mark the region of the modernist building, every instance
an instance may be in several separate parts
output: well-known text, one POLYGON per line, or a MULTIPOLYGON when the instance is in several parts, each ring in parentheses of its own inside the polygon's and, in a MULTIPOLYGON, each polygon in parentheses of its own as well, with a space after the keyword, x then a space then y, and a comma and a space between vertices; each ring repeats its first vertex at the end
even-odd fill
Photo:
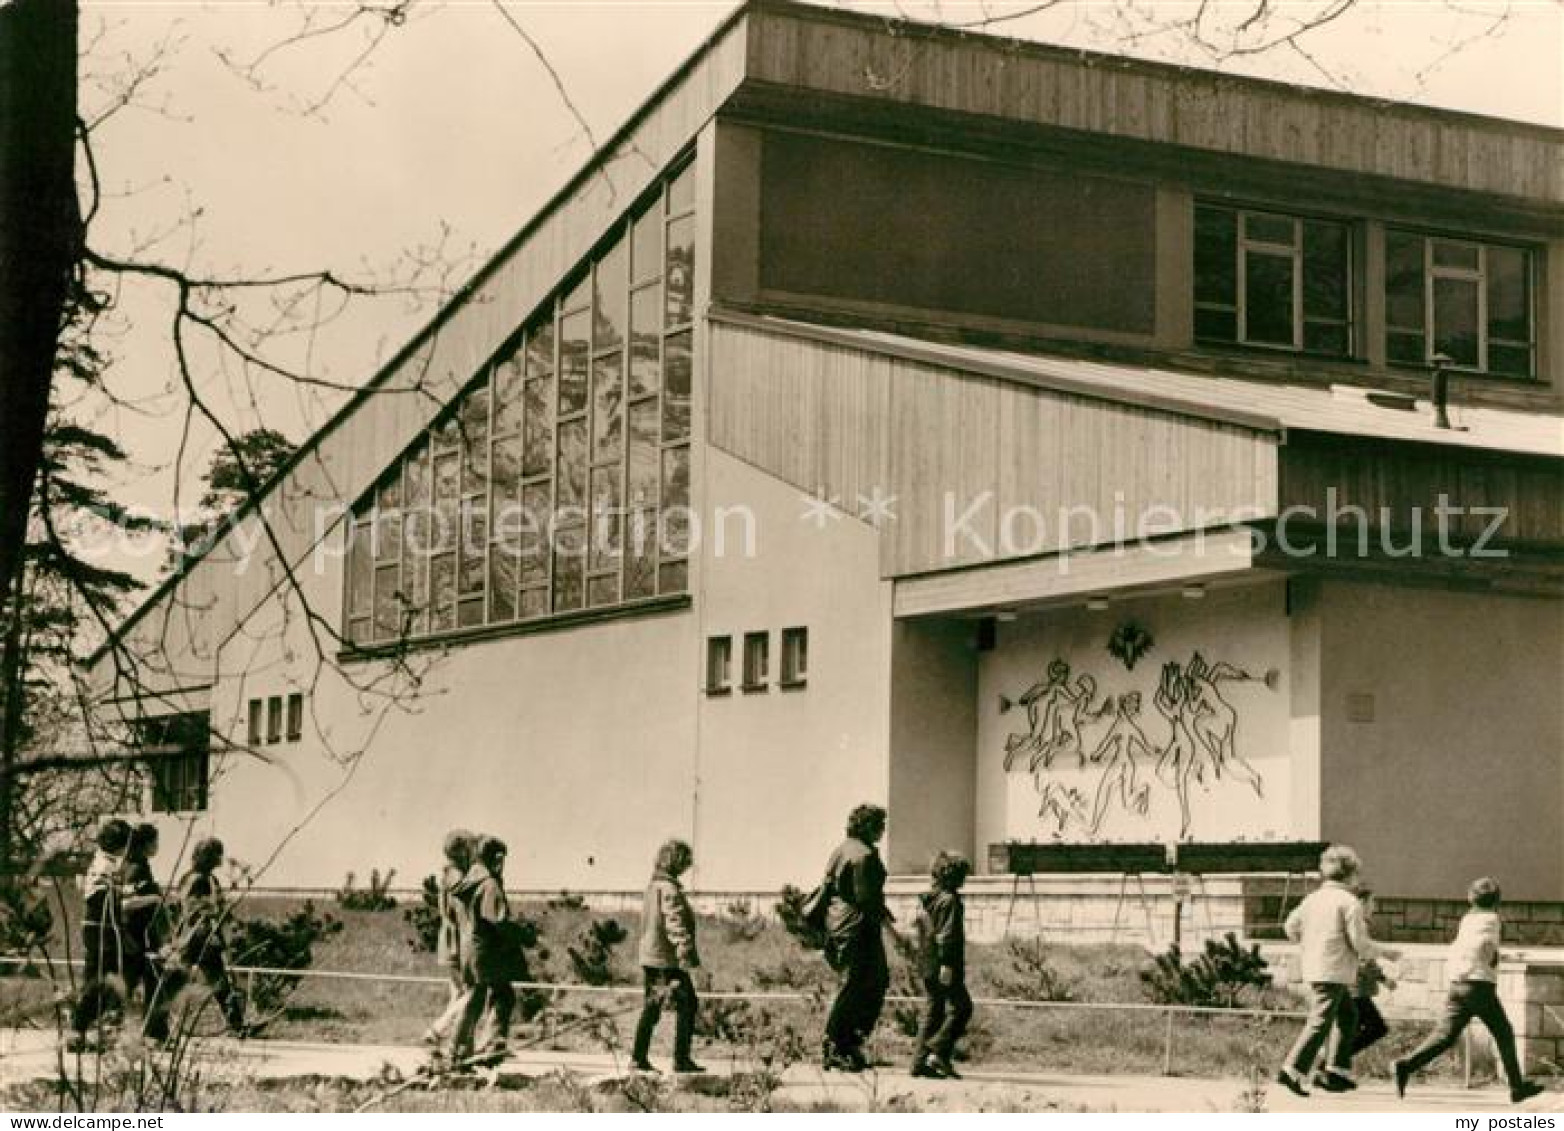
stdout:
POLYGON ((459 824, 505 835, 518 888, 634 890, 662 837, 691 838, 707 892, 809 884, 855 802, 888 804, 892 871, 917 872, 941 845, 988 857, 1006 842, 1349 841, 1363 851, 1380 892, 1410 898, 1457 894, 1473 874, 1495 873, 1517 901, 1564 901, 1564 133, 1539 127, 760 0, 730 18, 580 173, 301 453, 222 542, 161 589, 94 661, 106 704, 141 721, 186 716, 149 761, 151 808, 217 832, 274 887, 328 887, 375 866, 412 881, 432 870, 443 832, 459 824))

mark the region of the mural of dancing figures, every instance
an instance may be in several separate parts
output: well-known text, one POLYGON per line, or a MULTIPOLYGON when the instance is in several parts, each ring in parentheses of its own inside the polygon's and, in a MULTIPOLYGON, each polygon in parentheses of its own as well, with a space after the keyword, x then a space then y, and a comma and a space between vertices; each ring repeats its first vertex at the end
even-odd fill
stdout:
POLYGON ((1234 684, 1259 683, 1274 692, 1280 679, 1275 668, 1258 677, 1226 661, 1210 662, 1197 650, 1184 662, 1165 662, 1151 700, 1168 729, 1160 743, 1149 737, 1141 724, 1142 693, 1132 690, 1097 702, 1098 682, 1089 673, 1074 673, 1066 660, 1057 657, 1048 664, 1043 676, 1015 701, 1001 698, 1001 712, 1018 705, 1026 709, 1027 728, 1006 737, 1004 769, 1031 773, 1039 802, 1038 816, 1045 828, 1060 836, 1072 827, 1096 837, 1115 807, 1133 818, 1145 818, 1152 809, 1155 789, 1177 805, 1180 840, 1190 836, 1192 789, 1208 789, 1227 777, 1249 787, 1257 798, 1265 796, 1262 776, 1240 753, 1238 737, 1240 713, 1231 698, 1234 684), (1060 755, 1074 753, 1076 769, 1090 768, 1094 779, 1085 787, 1062 780, 1054 765, 1060 755))

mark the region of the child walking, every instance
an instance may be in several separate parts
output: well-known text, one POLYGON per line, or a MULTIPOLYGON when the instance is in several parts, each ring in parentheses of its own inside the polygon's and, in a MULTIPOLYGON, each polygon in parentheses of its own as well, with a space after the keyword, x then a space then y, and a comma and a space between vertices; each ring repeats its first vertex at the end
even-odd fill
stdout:
MULTIPOLYGON (((1388 1026, 1374 1000, 1382 986, 1393 989, 1396 984, 1378 961, 1379 956, 1390 959, 1398 957, 1396 952, 1382 946, 1377 946, 1378 956, 1365 959, 1359 965, 1355 994, 1358 1025, 1352 1051, 1354 1057, 1379 1041, 1388 1033, 1388 1026)), ((1369 887, 1360 885, 1357 892, 1366 923, 1371 926, 1376 909, 1373 892, 1369 887)))
POLYGON ((122 819, 111 818, 102 823, 96 837, 96 849, 83 879, 82 955, 84 964, 82 989, 72 1013, 72 1050, 79 1050, 85 1046, 88 1030, 98 1023, 106 1009, 117 1002, 122 1004, 124 992, 123 979, 124 970, 121 926, 120 891, 132 827, 122 819))
POLYGON ((1443 1018, 1424 1043, 1407 1057, 1392 1063, 1392 1072, 1398 1096, 1403 1096, 1409 1080, 1424 1067, 1452 1047, 1473 1018, 1481 1020, 1492 1035, 1505 1070, 1512 1103, 1520 1103, 1546 1090, 1524 1077, 1518 1058, 1513 1031, 1496 990, 1502 926, 1497 910, 1501 900, 1501 888, 1495 880, 1485 877, 1472 882, 1467 895, 1471 908, 1463 917, 1447 959, 1448 991, 1443 1018))
POLYGON ((453 893, 472 865, 472 855, 476 834, 458 828, 447 834, 443 844, 443 851, 446 862, 438 882, 438 904, 437 961, 449 980, 448 1001, 443 1013, 429 1026, 424 1041, 440 1049, 461 1016, 470 989, 463 975, 463 955, 461 943, 461 926, 453 893))
POLYGON ((911 1072, 913 1076, 956 1079, 960 1078, 951 1061, 954 1048, 967 1029, 974 1008, 965 981, 964 903, 959 892, 972 869, 969 860, 958 854, 942 850, 931 864, 931 890, 922 896, 917 922, 926 1004, 926 1012, 914 1054, 911 1072))
POLYGON ((632 1066, 641 1072, 656 1072, 649 1060, 650 1043, 664 1007, 671 1004, 675 1011, 674 1068, 675 1073, 700 1073, 705 1070, 691 1058, 691 1046, 699 1002, 689 973, 701 965, 696 945, 694 915, 679 879, 693 865, 693 853, 688 843, 674 838, 664 843, 657 853, 653 875, 644 897, 639 958, 644 978, 644 1002, 634 1038, 632 1066))

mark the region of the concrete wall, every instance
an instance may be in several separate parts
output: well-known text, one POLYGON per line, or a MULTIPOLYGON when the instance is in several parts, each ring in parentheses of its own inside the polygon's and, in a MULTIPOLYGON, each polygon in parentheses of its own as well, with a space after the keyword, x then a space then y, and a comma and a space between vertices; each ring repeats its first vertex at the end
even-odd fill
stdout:
POLYGON ((886 860, 893 874, 925 872, 932 854, 943 848, 954 849, 976 860, 975 813, 977 726, 977 622, 970 620, 896 622, 893 632, 891 662, 890 803, 893 853, 886 860))
MULTIPOLYGON (((723 634, 733 638, 733 692, 699 699, 695 886, 706 888, 813 886, 829 852, 841 838, 846 814, 856 803, 886 803, 889 791, 890 585, 877 577, 877 536, 872 528, 839 510, 819 523, 804 516, 805 497, 796 489, 714 448, 707 448, 707 495, 712 515, 730 507, 720 554, 715 529, 705 536, 696 604, 701 639, 723 634), (778 686, 781 629, 795 625, 809 628, 808 685, 792 691, 778 686), (771 670, 766 691, 740 690, 743 634, 763 630, 770 632, 771 670), (752 555, 742 544, 745 514, 751 515, 752 555)), ((894 816, 887 851, 897 843, 894 816)))
POLYGON ((1377 890, 1401 897, 1459 897, 1472 877, 1494 875, 1512 900, 1564 899, 1564 601, 1330 581, 1323 587, 1322 835, 1357 846, 1377 890))
POLYGON ((1177 596, 1115 601, 1109 610, 1059 609, 999 624, 997 648, 983 656, 979 669, 977 838, 980 850, 1004 840, 1129 841, 1295 839, 1309 830, 1296 829, 1292 803, 1290 640, 1283 582, 1278 580, 1210 592, 1198 602, 1177 596), (1193 768, 1183 779, 1189 819, 1184 821, 1174 757, 1162 757, 1179 735, 1153 702, 1167 663, 1178 663, 1185 672, 1197 651, 1212 668, 1221 663, 1252 678, 1218 678, 1208 714, 1196 706, 1183 714, 1194 734, 1215 738, 1214 723, 1224 716, 1234 722, 1227 755, 1181 754, 1176 759, 1193 768), (1047 669, 1057 659, 1069 664, 1067 687, 1075 694, 1084 675, 1095 684, 1079 718, 1069 702, 1060 702, 1063 723, 1048 723, 1047 669), (1106 650, 1112 632, 1127 621, 1141 624, 1155 638, 1152 648, 1130 669, 1106 650), (1126 720, 1116 717, 1127 693, 1140 693, 1140 712, 1126 720), (1114 748, 1126 751, 1135 774, 1115 777, 1114 748), (1034 688, 1041 694, 1030 711, 1023 701, 1034 688), (1091 825, 1100 797, 1104 806, 1099 824, 1091 825), (1016 748, 1006 771, 1007 743, 1016 748), (1116 725, 1124 746, 1110 741, 1116 725), (1070 740, 1072 721, 1081 741, 1070 740))

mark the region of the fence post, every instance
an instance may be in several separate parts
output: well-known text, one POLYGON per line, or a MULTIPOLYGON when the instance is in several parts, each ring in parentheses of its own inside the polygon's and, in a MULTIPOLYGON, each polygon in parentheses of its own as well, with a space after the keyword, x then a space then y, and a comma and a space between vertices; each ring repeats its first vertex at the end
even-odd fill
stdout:
POLYGON ((1172 1076, 1173 1040, 1175 1011, 1170 1007, 1166 1012, 1164 1043, 1163 1076, 1172 1076))

